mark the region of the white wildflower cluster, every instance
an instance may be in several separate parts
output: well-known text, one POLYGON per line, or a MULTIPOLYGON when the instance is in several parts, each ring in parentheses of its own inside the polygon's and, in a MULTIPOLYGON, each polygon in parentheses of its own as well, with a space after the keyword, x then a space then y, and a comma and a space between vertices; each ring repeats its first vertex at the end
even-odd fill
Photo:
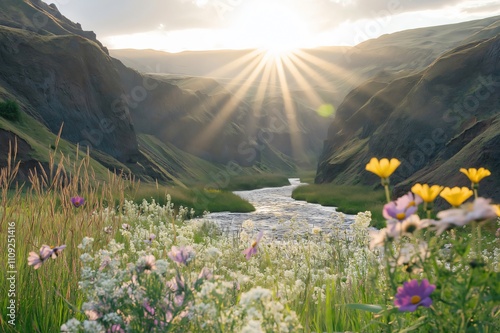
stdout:
MULTIPOLYGON (((182 324, 196 332, 233 331, 302 332, 295 312, 289 310, 293 304, 301 305, 306 297, 319 306, 324 305, 330 288, 336 288, 347 295, 357 286, 368 282, 381 265, 380 257, 366 247, 368 240, 367 228, 370 218, 369 214, 358 214, 351 232, 341 225, 346 218, 340 214, 335 217, 330 225, 316 228, 297 220, 282 222, 295 231, 303 229, 305 237, 297 237, 297 233, 291 232, 278 240, 266 235, 260 245, 256 255, 247 260, 242 253, 255 237, 253 221, 245 221, 242 232, 236 237, 220 233, 215 226, 208 225, 206 221, 181 221, 189 210, 183 209, 180 215, 174 213, 173 207, 144 202, 140 205, 126 202, 117 239, 110 239, 105 248, 93 252, 94 240, 86 237, 80 246, 82 264, 80 287, 87 296, 86 308, 89 315, 88 321, 95 321, 107 330, 144 331, 160 323, 164 328, 182 324), (182 256, 169 256, 174 246, 189 248, 197 254, 189 263, 189 270, 184 264, 172 261, 177 258, 182 262, 182 256), (144 317, 144 312, 148 313, 145 324, 139 325, 136 318, 144 317)), ((383 276, 378 276, 376 284, 381 286, 385 280, 383 276)), ((66 327, 77 327, 75 321, 67 322, 66 327)), ((81 330, 85 323, 79 323, 81 330)))

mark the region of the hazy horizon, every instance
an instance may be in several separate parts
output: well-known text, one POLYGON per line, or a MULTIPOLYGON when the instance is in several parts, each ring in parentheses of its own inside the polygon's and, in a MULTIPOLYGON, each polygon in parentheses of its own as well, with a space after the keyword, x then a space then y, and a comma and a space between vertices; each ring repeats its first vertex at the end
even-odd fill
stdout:
POLYGON ((223 50, 264 49, 275 49, 279 51, 290 49, 335 46, 352 46, 381 35, 410 29, 456 23, 500 15, 500 2, 493 0, 423 0, 418 2, 410 0, 287 0, 173 0, 169 1, 153 0, 143 3, 127 0, 121 1, 119 5, 93 0, 82 1, 56 0, 56 4, 63 15, 73 21, 81 23, 83 29, 95 31, 99 40, 110 49, 149 49, 169 52, 223 50))

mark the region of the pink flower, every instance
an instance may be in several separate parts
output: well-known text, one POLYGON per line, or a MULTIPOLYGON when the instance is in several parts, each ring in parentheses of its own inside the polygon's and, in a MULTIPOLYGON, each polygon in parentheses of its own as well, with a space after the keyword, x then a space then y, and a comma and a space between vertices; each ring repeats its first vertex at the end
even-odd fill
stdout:
POLYGON ((34 266, 34 269, 38 269, 46 260, 50 258, 55 259, 57 258, 64 248, 66 248, 66 245, 63 245, 55 247, 43 244, 38 254, 35 252, 30 252, 28 259, 28 265, 34 266))
POLYGON ((429 295, 434 291, 436 287, 435 285, 431 285, 427 279, 422 280, 421 284, 415 279, 404 283, 403 287, 399 287, 395 296, 394 304, 398 307, 399 311, 405 311, 414 312, 418 306, 430 307, 432 300, 429 295))
POLYGON ((29 254, 28 261, 28 265, 30 266, 34 266, 35 270, 41 267, 42 264, 48 259, 52 256, 53 252, 50 246, 46 245, 42 245, 42 246, 39 253, 34 252, 30 252, 29 254))
POLYGON ((497 217, 496 210, 494 206, 490 204, 490 200, 480 197, 471 202, 463 204, 460 208, 454 208, 442 211, 437 214, 437 217, 441 220, 431 223, 435 226, 438 235, 450 228, 454 226, 463 226, 473 221, 479 222, 493 219, 497 217))
POLYGON ((117 324, 115 324, 105 332, 110 333, 124 333, 126 332, 122 329, 121 325, 117 324))
POLYGON ((256 254, 257 252, 257 248, 261 239, 263 235, 263 231, 260 231, 258 235, 257 236, 256 240, 252 242, 251 246, 242 252, 245 256, 248 261, 251 257, 251 256, 256 254))
POLYGON ((174 245, 171 250, 168 254, 169 258, 175 262, 186 265, 190 263, 189 262, 193 260, 195 256, 195 252, 191 246, 182 247, 178 248, 174 245))

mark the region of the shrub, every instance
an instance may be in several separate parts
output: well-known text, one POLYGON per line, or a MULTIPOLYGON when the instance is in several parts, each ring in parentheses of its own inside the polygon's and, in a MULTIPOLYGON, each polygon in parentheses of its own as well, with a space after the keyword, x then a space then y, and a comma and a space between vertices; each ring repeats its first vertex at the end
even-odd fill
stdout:
POLYGON ((10 100, 6 100, 8 101, 2 102, 0 104, 0 116, 10 121, 19 121, 20 119, 20 110, 19 106, 16 101, 10 100))

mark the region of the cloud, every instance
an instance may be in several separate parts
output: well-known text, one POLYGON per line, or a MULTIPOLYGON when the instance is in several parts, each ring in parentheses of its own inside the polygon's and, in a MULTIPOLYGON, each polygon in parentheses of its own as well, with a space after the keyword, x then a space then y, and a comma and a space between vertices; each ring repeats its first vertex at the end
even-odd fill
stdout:
POLYGON ((72 0, 57 4, 60 12, 71 20, 76 21, 82 24, 83 29, 95 31, 100 36, 120 35, 154 30, 162 24, 165 30, 173 30, 211 28, 220 28, 225 23, 220 20, 214 20, 214 7, 197 5, 196 1, 176 0, 149 0, 145 1, 129 0, 114 1, 108 0, 94 0, 76 1, 72 0))
POLYGON ((500 3, 496 0, 494 1, 472 2, 464 4, 462 11, 463 12, 469 14, 487 14, 485 13, 492 15, 499 14, 500 12, 500 3))

